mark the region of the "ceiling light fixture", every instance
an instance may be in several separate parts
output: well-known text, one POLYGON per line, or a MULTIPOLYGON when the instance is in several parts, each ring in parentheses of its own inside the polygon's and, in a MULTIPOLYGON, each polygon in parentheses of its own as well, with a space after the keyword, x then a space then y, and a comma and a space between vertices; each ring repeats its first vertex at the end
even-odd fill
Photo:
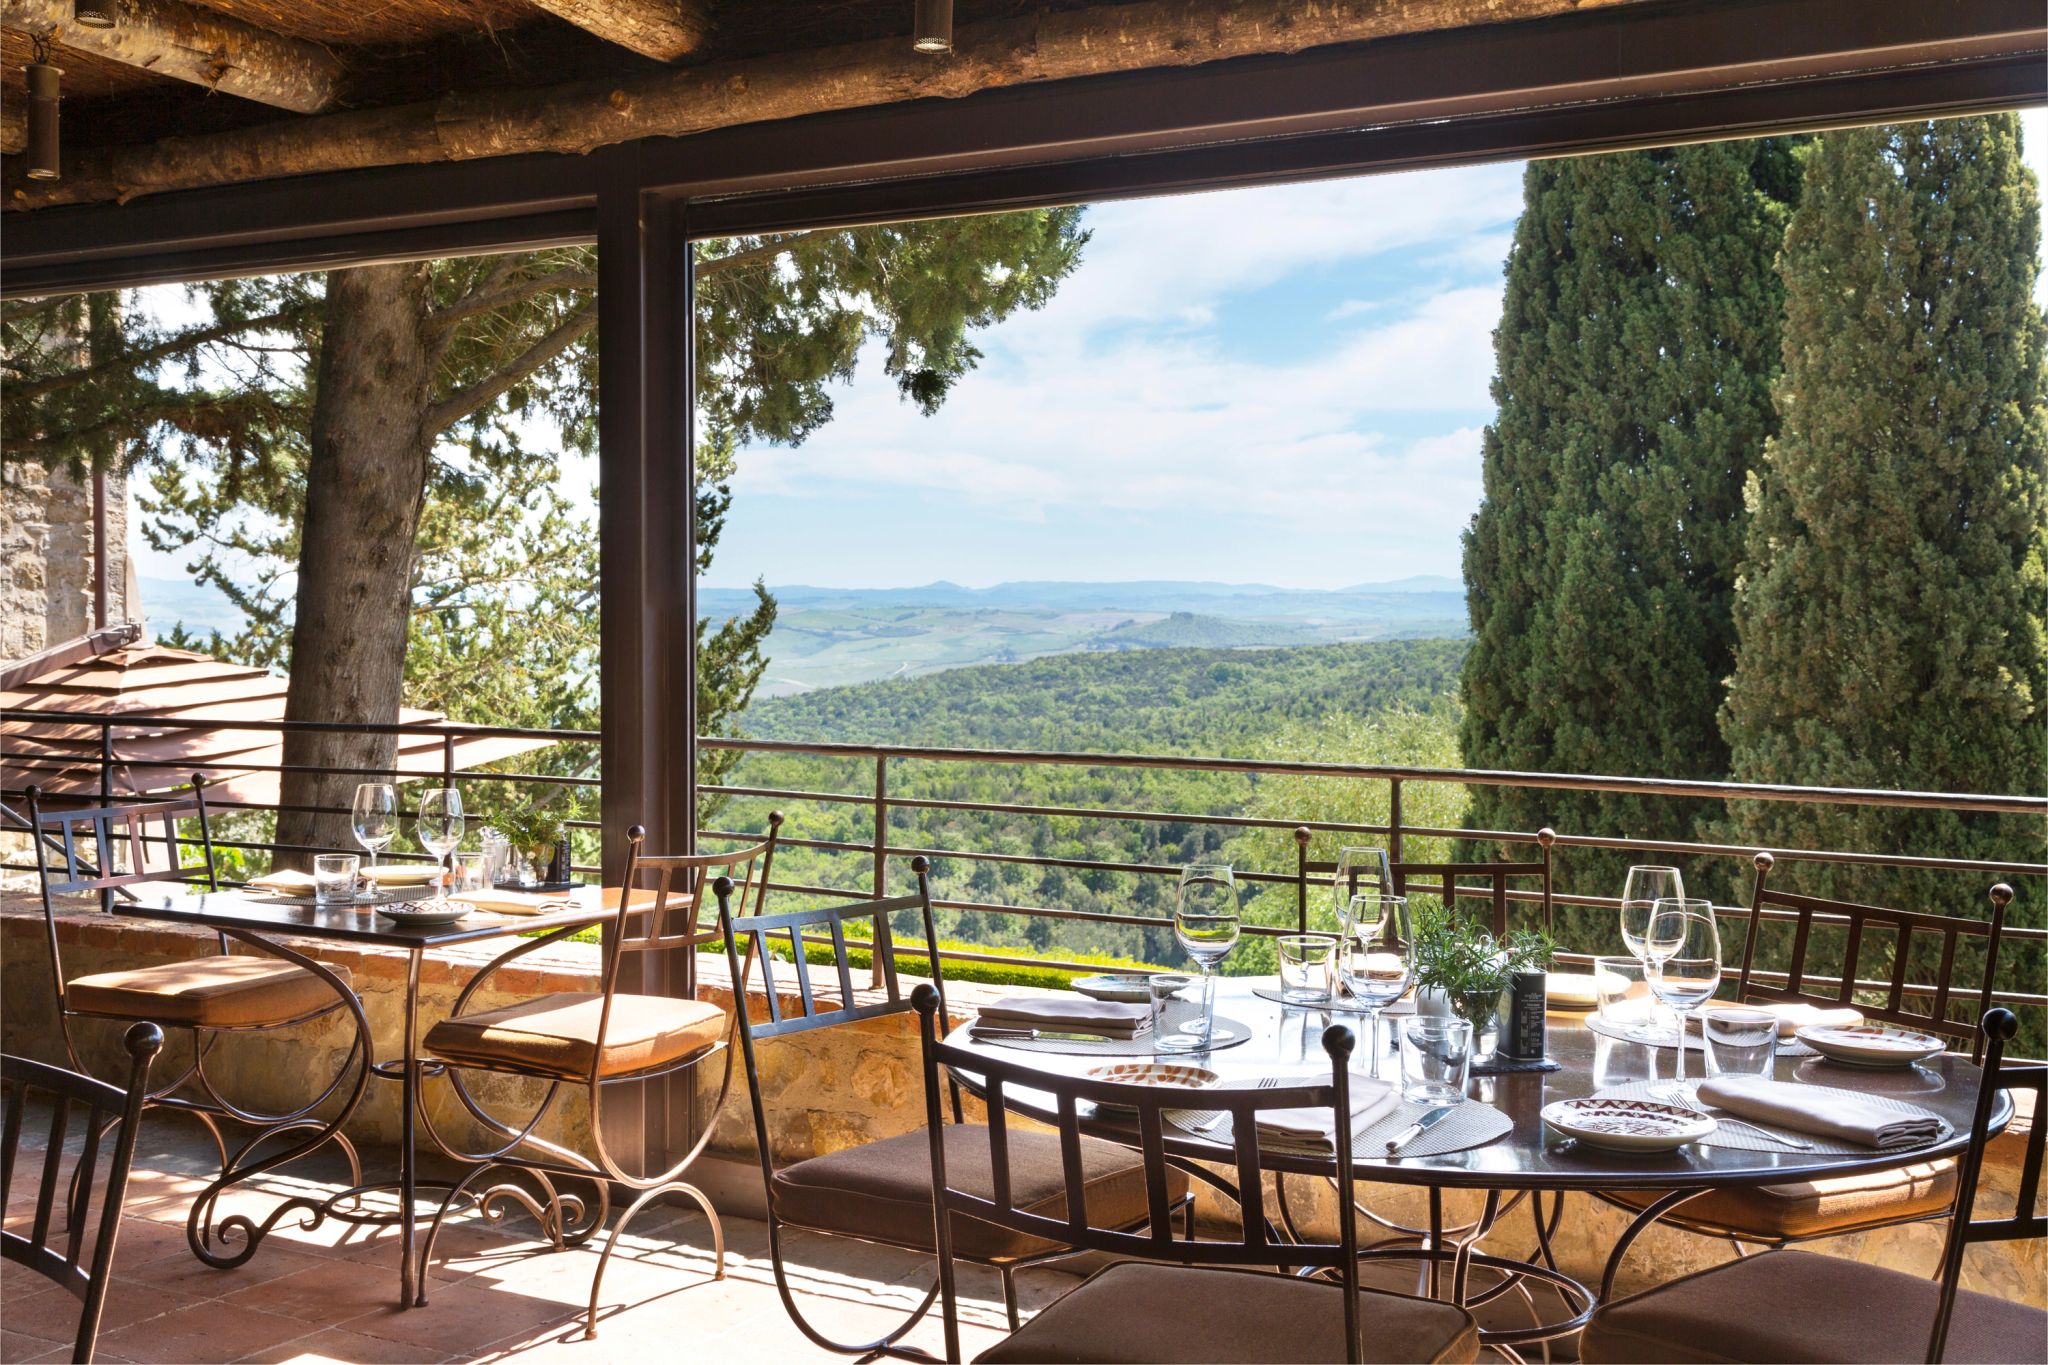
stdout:
POLYGON ((944 54, 953 51, 953 0, 915 0, 914 51, 927 54, 944 54))
POLYGON ((85 27, 105 29, 114 27, 120 18, 120 0, 74 0, 73 9, 74 22, 85 27))
POLYGON ((57 180, 60 175, 59 144, 59 106, 61 98, 61 69, 48 62, 48 48, 41 39, 36 39, 33 59, 24 68, 27 92, 26 176, 35 180, 57 180))

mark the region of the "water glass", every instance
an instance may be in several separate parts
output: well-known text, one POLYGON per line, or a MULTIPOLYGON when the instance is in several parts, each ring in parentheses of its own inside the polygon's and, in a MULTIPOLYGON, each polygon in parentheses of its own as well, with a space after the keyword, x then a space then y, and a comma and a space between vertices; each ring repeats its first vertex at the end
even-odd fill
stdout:
POLYGON ((1687 1060, 1684 1039, 1692 1012, 1712 999, 1719 988, 1722 973, 1720 944, 1712 904, 1706 900, 1675 898, 1657 900, 1645 944, 1648 953, 1647 978, 1652 993, 1679 1017, 1679 1046, 1677 1050, 1675 1089, 1683 1089, 1686 1080, 1687 1060))
POLYGON ((1323 1005, 1328 1003, 1331 991, 1333 957, 1337 944, 1335 939, 1325 935, 1284 935, 1278 941, 1279 973, 1282 999, 1290 1004, 1323 1005))
MULTIPOLYGON (((460 844, 465 824, 462 803, 458 788, 431 788, 422 794, 417 819, 417 836, 422 847, 434 855, 440 863, 460 844)), ((437 898, 445 894, 445 882, 437 892, 437 898)))
POLYGON ((457 893, 487 889, 490 884, 488 868, 489 855, 485 852, 456 852, 452 856, 448 885, 450 891, 457 893))
POLYGON ((1334 908, 1340 934, 1348 937, 1352 930, 1350 912, 1353 898, 1365 891, 1393 894, 1389 857, 1383 848, 1368 846, 1346 846, 1340 849, 1333 876, 1334 908))
POLYGON ((1768 1011, 1744 1006, 1716 1006, 1704 1010, 1701 1017, 1705 1057, 1708 1076, 1747 1075, 1769 1077, 1773 1074, 1778 1033, 1778 1019, 1768 1011))
POLYGON ((1202 1009, 1200 1019, 1189 1023, 1183 1031, 1207 1035, 1213 1022, 1216 966, 1237 946, 1241 933, 1239 893, 1230 864, 1200 863, 1184 867, 1178 883, 1174 924, 1177 943, 1199 966, 1202 974, 1202 1009))
POLYGON ((1401 1066, 1404 1100, 1434 1107, 1462 1103, 1472 1055, 1472 1029, 1468 1020, 1432 1017, 1405 1020, 1401 1029, 1401 1066))
POLYGON ((1632 1038, 1640 1038, 1648 1034, 1647 1011, 1651 1005, 1644 963, 1634 956, 1604 956, 1595 958, 1592 963, 1597 1016, 1603 1023, 1621 1030, 1632 1038))
POLYGON ((506 836, 496 828, 487 826, 481 832, 481 845, 485 862, 485 880, 488 887, 509 879, 510 845, 506 836))
POLYGON ((325 904, 351 903, 354 899, 360 861, 357 854, 319 854, 314 858, 314 886, 316 903, 325 904))
MULTIPOLYGON (((358 785, 353 798, 351 815, 353 832, 356 840, 370 856, 368 866, 376 867, 376 855, 389 847, 399 832, 398 810, 395 785, 388 783, 366 782, 358 785)), ((374 894, 366 890, 356 898, 361 901, 374 899, 374 894)))
POLYGON ((1187 993, 1195 978, 1179 973, 1164 973, 1147 976, 1155 1052, 1193 1052, 1209 1046, 1203 1033, 1190 1031, 1189 1025, 1200 1024, 1200 1004, 1189 999, 1187 993))

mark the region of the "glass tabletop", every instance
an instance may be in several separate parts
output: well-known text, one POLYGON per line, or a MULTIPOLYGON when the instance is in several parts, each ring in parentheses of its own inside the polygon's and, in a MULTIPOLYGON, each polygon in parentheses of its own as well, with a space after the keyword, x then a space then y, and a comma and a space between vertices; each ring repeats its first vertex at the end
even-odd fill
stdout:
POLYGON ((265 933, 420 949, 601 922, 614 917, 619 896, 616 888, 579 887, 566 894, 568 906, 533 915, 507 914, 475 909, 457 922, 435 925, 402 924, 378 914, 374 906, 289 904, 263 892, 229 889, 216 892, 155 891, 141 886, 134 902, 115 902, 115 915, 244 932, 265 933))

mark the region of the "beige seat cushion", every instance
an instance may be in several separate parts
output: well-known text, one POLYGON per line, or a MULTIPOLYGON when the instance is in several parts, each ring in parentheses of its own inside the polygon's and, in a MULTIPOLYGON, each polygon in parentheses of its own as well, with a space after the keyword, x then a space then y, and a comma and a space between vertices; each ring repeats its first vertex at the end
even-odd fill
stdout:
MULTIPOLYGON (((771 1187, 776 1216, 796 1226, 852 1235, 928 1251, 934 1247, 933 1202, 929 1142, 923 1130, 797 1162, 775 1174, 771 1187)), ((1137 1154, 1111 1143, 1082 1139, 1084 1214, 1097 1227, 1131 1227, 1148 1216, 1143 1165, 1137 1154)), ((1011 1128, 1008 1132, 1012 1198, 1024 1212, 1066 1218, 1065 1182, 1057 1134, 1011 1128)), ((993 1199, 993 1173, 987 1128, 977 1125, 947 1125, 944 1130, 948 1178, 954 1189, 993 1199)), ((954 1251, 957 1256, 980 1260, 1014 1259, 1056 1250, 1059 1245, 976 1220, 955 1219, 954 1251)), ((1184 1172, 1169 1170, 1168 1196, 1177 1201, 1188 1189, 1184 1172)))
MULTIPOLYGON (((1891 1221, 1942 1216, 1954 1205, 1958 1172, 1952 1159, 1881 1171, 1781 1184, 1717 1189, 1688 1201, 1672 1212, 1670 1218, 1761 1241, 1819 1237, 1891 1221)), ((1615 1200, 1640 1209, 1669 1192, 1662 1190, 1611 1190, 1615 1200)))
MULTIPOLYGON (((1105 1268, 1038 1314, 1018 1332, 977 1358, 977 1362, 1304 1362, 1345 1360, 1341 1285, 1252 1270, 1124 1262, 1105 1268)), ((1364 1362, 1472 1362, 1479 1353, 1476 1325, 1470 1314, 1452 1304, 1375 1291, 1360 1292, 1364 1362)))
MULTIPOLYGON (((597 993, 561 993, 443 1020, 431 1027, 424 1040, 426 1051, 449 1062, 570 1077, 589 1075, 596 1047, 604 996, 597 993)), ((614 998, 598 1074, 609 1078, 677 1062, 714 1046, 726 1033, 729 1015, 721 1007, 698 1000, 619 993, 614 998)))
MULTIPOLYGON (((1923 1360, 1940 1290, 1933 1280, 1846 1259, 1784 1250, 1734 1261, 1598 1308, 1581 1335, 1580 1358, 1594 1365, 1622 1362, 1853 1362, 1923 1360)), ((2041 1362, 2048 1353, 2048 1312, 2026 1304, 1965 1291, 1959 1294, 1944 1357, 1953 1362, 2041 1362)))
MULTIPOLYGON (((146 1020, 164 1025, 210 1028, 256 1027, 288 1023, 339 1003, 331 985, 307 969, 281 960, 257 956, 211 956, 77 978, 65 985, 64 1006, 75 1013, 113 1018, 146 1020)), ((353 979, 346 968, 330 968, 347 986, 353 979)))

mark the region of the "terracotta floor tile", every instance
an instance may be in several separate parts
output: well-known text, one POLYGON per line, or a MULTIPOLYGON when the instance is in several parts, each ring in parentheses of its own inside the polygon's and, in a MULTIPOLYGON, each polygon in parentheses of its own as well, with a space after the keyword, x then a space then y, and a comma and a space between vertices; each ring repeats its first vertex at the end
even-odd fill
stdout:
MULTIPOLYGON (((4 1308, 7 1328, 54 1341, 71 1341, 76 1333, 81 1302, 53 1284, 47 1291, 8 1300, 4 1308)), ((127 1284, 117 1275, 103 1308, 101 1334, 169 1312, 184 1306, 189 1300, 157 1289, 127 1284)))
POLYGON ((397 1303, 399 1288, 397 1267, 306 1257, 311 1266, 239 1289, 221 1299, 223 1303, 289 1317, 305 1323, 307 1331, 336 1324, 397 1303))
POLYGON ((0 1330, 0 1365, 19 1365, 36 1357, 47 1354, 65 1344, 56 1340, 18 1330, 11 1324, 0 1330))
POLYGON ((312 1365, 316 1362, 345 1362, 351 1365, 407 1365, 442 1358, 433 1352, 423 1352, 418 1345, 392 1341, 342 1329, 328 1329, 243 1357, 244 1361, 265 1365, 312 1365))
POLYGON ((341 1324, 349 1330, 431 1350, 471 1357, 500 1342, 540 1337, 549 1329, 567 1326, 577 1315, 576 1310, 559 1303, 498 1288, 481 1288, 471 1282, 430 1288, 428 1305, 402 1311, 388 1304, 341 1324))
POLYGON ((310 1329, 306 1323, 216 1300, 186 1307, 112 1332, 103 1332, 101 1342, 104 1353, 151 1361, 159 1365, 206 1364, 233 1360, 308 1335, 310 1329))
POLYGON ((160 1289, 183 1296, 187 1300, 222 1298, 251 1286, 329 1263, 324 1259, 281 1245, 266 1245, 240 1266, 224 1269, 212 1267, 194 1256, 180 1233, 174 1252, 140 1264, 131 1263, 126 1253, 125 1243, 117 1253, 117 1278, 125 1282, 160 1289))

